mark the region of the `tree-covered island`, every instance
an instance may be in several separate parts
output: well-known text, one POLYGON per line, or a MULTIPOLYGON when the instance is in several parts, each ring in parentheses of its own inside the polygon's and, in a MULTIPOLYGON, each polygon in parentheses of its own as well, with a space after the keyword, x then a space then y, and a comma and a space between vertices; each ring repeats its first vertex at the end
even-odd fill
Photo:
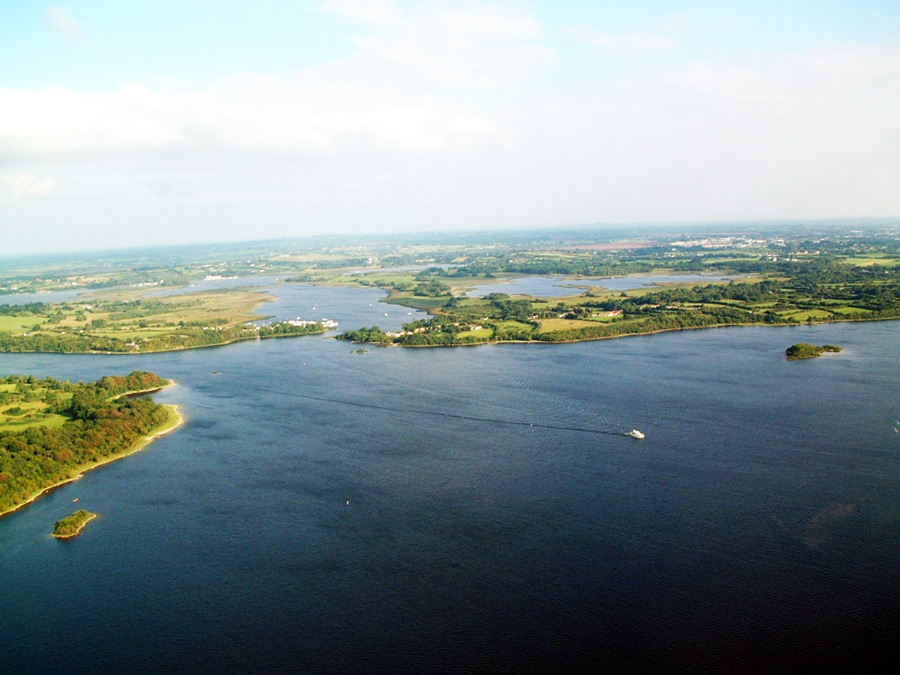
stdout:
POLYGON ((816 358, 827 352, 830 353, 837 353, 842 351, 842 347, 834 345, 827 344, 820 346, 807 343, 798 343, 787 348, 785 353, 788 360, 799 360, 803 359, 816 358))
POLYGON ((135 371, 127 376, 104 377, 92 383, 74 383, 51 378, 37 379, 32 376, 8 376, 0 379, 0 515, 13 511, 36 498, 48 489, 75 479, 86 471, 139 450, 156 437, 177 427, 182 419, 175 407, 157 404, 148 396, 126 396, 130 393, 152 391, 172 383, 152 373, 135 371))
POLYGON ((81 509, 72 514, 56 522, 53 529, 52 536, 59 539, 67 539, 72 538, 78 535, 87 523, 97 517, 97 514, 81 509))

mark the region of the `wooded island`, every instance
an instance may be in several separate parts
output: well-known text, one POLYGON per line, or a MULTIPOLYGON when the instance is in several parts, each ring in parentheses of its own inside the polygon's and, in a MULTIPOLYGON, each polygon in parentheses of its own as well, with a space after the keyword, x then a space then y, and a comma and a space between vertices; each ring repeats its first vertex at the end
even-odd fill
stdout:
POLYGON ((69 516, 56 522, 52 534, 53 537, 60 539, 68 539, 77 536, 88 522, 97 517, 97 514, 91 513, 83 509, 80 509, 69 516))
POLYGON ((788 360, 799 360, 803 359, 816 358, 827 352, 832 353, 837 353, 842 351, 842 347, 827 344, 820 346, 807 343, 797 343, 788 348, 785 353, 788 360))

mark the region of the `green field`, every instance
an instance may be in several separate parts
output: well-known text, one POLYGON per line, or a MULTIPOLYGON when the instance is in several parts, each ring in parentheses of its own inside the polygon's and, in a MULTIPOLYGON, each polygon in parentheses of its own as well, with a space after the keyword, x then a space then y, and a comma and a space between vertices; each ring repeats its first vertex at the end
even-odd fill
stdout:
POLYGON ((257 310, 275 297, 265 292, 241 289, 147 297, 153 289, 129 289, 103 292, 77 303, 59 303, 7 308, 8 314, 0 314, 0 351, 99 352, 149 352, 226 343, 257 336, 251 322, 266 318, 257 310))
POLYGON ((71 393, 51 391, 44 387, 35 386, 24 388, 20 385, 4 382, 0 387, 0 431, 22 431, 30 427, 60 428, 69 418, 54 411, 59 408, 65 407, 71 399, 71 393))

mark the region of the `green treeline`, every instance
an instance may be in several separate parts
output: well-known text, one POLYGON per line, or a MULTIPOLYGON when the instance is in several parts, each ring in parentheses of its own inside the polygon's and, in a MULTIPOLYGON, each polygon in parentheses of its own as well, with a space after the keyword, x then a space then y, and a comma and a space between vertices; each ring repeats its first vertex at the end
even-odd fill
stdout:
POLYGON ((146 397, 119 397, 123 393, 160 387, 168 383, 153 373, 136 371, 125 377, 105 377, 93 383, 73 383, 49 378, 37 380, 29 376, 11 376, 0 381, 24 391, 31 389, 40 390, 43 397, 52 396, 57 412, 69 418, 62 427, 31 426, 21 431, 0 431, 0 512, 16 507, 41 490, 73 477, 91 465, 124 451, 141 438, 169 420, 169 410, 146 397))
POLYGON ((320 322, 302 325, 296 325, 286 321, 266 325, 259 327, 258 334, 259 338, 308 335, 326 332, 324 327, 320 322))
POLYGON ((156 352, 222 345, 244 340, 273 337, 306 335, 325 332, 324 327, 320 324, 296 326, 284 322, 259 327, 249 324, 230 326, 179 327, 175 332, 154 336, 130 338, 105 336, 83 332, 62 331, 25 334, 0 333, 0 352, 91 353, 115 353, 156 352))

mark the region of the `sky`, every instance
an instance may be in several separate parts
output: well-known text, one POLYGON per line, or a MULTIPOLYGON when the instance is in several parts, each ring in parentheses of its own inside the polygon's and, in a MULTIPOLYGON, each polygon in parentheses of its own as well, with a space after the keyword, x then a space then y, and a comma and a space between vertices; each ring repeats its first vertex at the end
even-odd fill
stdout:
POLYGON ((362 234, 666 222, 715 222, 900 216, 900 4, 895 0, 614 1, 598 0, 308 0, 73 0, 64 4, 19 0, 0 0, 0 255, 260 239, 323 234, 362 234))

